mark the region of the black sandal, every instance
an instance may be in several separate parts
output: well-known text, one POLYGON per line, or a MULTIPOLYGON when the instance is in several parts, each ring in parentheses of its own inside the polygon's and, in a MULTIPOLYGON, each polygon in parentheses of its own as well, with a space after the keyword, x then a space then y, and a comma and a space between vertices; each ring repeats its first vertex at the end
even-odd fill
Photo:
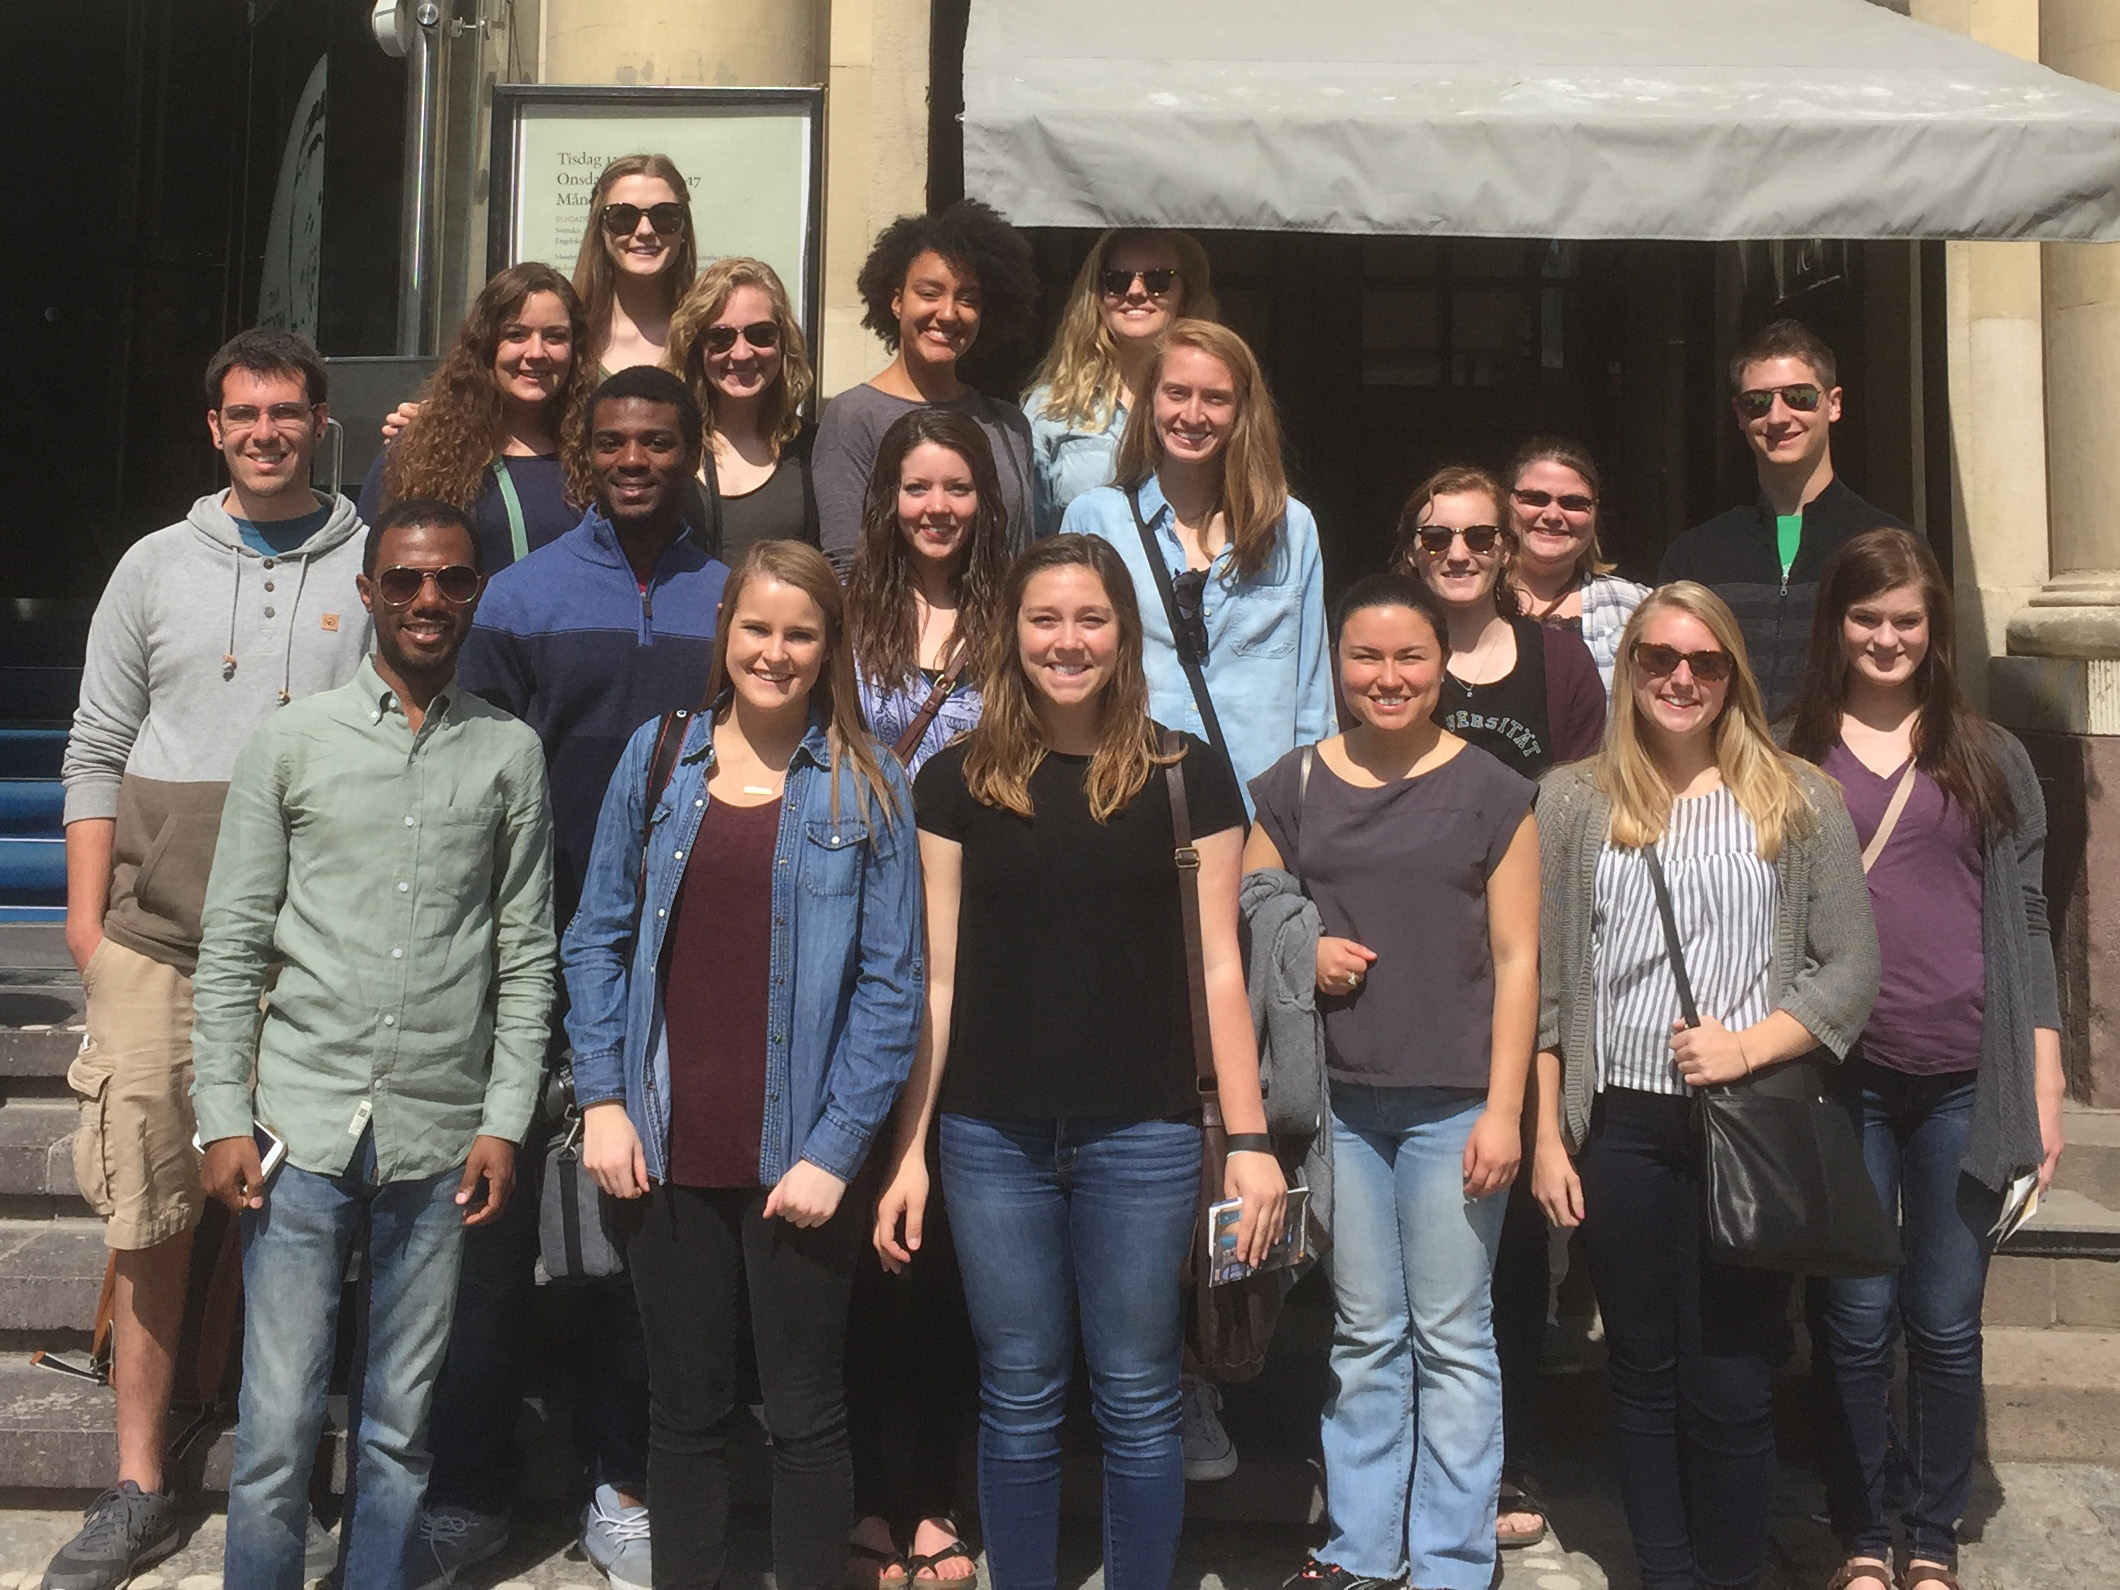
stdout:
POLYGON ((1496 1532, 1497 1546, 1504 1550, 1529 1548, 1538 1545, 1547 1538, 1549 1531, 1548 1515, 1545 1505, 1520 1483, 1506 1480, 1499 1485, 1496 1532), (1500 1517, 1513 1513, 1534 1513, 1540 1520, 1535 1530, 1504 1530, 1499 1521, 1500 1517))
POLYGON ((906 1590, 912 1573, 907 1558, 895 1550, 885 1550, 849 1539, 846 1547, 850 1560, 843 1578, 848 1590, 906 1590), (853 1563, 857 1561, 876 1563, 878 1571, 872 1581, 864 1574, 857 1577, 853 1563))
POLYGON ((936 1515, 920 1522, 932 1522, 947 1528, 957 1538, 949 1545, 931 1554, 907 1553, 905 1557, 909 1583, 944 1587, 948 1590, 976 1590, 979 1580, 975 1555, 965 1543, 961 1529, 954 1517, 946 1515, 936 1515), (960 1559, 974 1564, 973 1573, 961 1578, 945 1579, 935 1571, 939 1563, 960 1559), (919 1578, 924 1569, 929 1574, 925 1582, 919 1578))

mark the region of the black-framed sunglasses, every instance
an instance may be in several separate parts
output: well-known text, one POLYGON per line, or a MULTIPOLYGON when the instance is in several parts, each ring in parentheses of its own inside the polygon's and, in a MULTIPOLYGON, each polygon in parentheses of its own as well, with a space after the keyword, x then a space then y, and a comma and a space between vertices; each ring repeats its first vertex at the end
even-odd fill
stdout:
POLYGON ((601 212, 601 222, 607 233, 614 237, 631 236, 637 229, 644 215, 658 235, 671 236, 683 233, 687 219, 686 206, 677 202, 663 202, 644 207, 629 203, 606 203, 601 212))
POLYGON ((754 349, 770 350, 779 345, 781 333, 778 323, 769 319, 743 325, 717 324, 708 326, 701 335, 701 342, 707 350, 717 355, 732 351, 739 335, 754 349))
POLYGON ((1823 391, 1815 383, 1798 383, 1776 388, 1746 389, 1736 394, 1735 403, 1740 414, 1749 421, 1763 418, 1770 413, 1777 395, 1792 412, 1805 413, 1815 412, 1823 400, 1823 391))
POLYGON ((392 565, 374 575, 374 585, 380 599, 392 608, 406 607, 417 599, 426 583, 431 580, 444 600, 456 606, 468 605, 478 597, 482 583, 480 572, 468 565, 454 564, 435 570, 392 565))
POLYGON ((1204 665, 1208 658, 1209 638, 1203 602, 1208 570, 1188 569, 1174 577, 1172 585, 1178 632, 1174 638, 1181 660, 1204 665))
POLYGON ((1429 525, 1417 527, 1413 535, 1421 551, 1434 556, 1447 555, 1455 538, 1462 537, 1468 551, 1476 555, 1483 555, 1492 552, 1500 539, 1500 527, 1493 525, 1477 525, 1458 528, 1429 525))
POLYGON ((1720 648, 1685 652, 1667 645, 1637 641, 1633 648, 1633 658, 1637 667, 1652 678, 1663 678, 1674 673, 1681 662, 1685 663, 1696 680, 1710 684, 1723 682, 1731 676, 1734 668, 1734 657, 1720 648))
POLYGON ((1111 267, 1100 272, 1099 283, 1104 295, 1117 298, 1127 296, 1135 281, 1139 280, 1145 292, 1152 297, 1166 297, 1182 274, 1175 269, 1163 268, 1134 271, 1111 267))
POLYGON ((1529 511, 1541 511, 1556 502, 1565 513, 1588 513, 1594 510, 1596 502, 1594 497, 1581 494, 1556 494, 1534 489, 1520 489, 1512 491, 1512 497, 1517 505, 1529 511))

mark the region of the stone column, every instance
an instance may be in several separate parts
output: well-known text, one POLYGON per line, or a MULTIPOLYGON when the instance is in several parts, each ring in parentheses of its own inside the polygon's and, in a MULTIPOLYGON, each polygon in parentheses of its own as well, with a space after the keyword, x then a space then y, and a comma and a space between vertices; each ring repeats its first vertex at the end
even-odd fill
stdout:
POLYGON ((780 86, 820 82, 819 66, 823 5, 810 0, 653 0, 542 0, 539 81, 554 83, 601 83, 679 86, 780 86))

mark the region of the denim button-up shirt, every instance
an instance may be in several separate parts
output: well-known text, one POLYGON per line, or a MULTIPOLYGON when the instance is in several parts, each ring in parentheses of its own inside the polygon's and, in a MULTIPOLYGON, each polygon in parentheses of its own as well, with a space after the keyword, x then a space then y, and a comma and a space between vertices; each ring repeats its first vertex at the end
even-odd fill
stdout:
MULTIPOLYGON (((876 751, 897 810, 889 817, 865 801, 850 766, 833 776, 824 725, 814 720, 787 771, 774 859, 764 1123, 760 1147, 761 1185, 771 1186, 799 1159, 851 1181, 909 1072, 924 1003, 922 896, 910 787, 887 748, 876 751)), ((604 800, 580 906, 562 943, 575 1095, 582 1106, 622 1100, 640 1137, 650 1177, 668 1173, 671 1079, 660 970, 666 932, 705 807, 713 759, 711 718, 692 718, 669 782, 644 824, 645 785, 659 719, 643 725, 627 744, 604 800), (647 850, 645 899, 640 898, 643 844, 647 850)))
POLYGON ((1037 387, 1024 402, 1024 411, 1030 422, 1032 447, 1033 520, 1038 537, 1057 533, 1067 508, 1083 493, 1112 482, 1118 447, 1126 429, 1127 408, 1116 402, 1108 425, 1093 428, 1087 421, 1057 419, 1044 413, 1052 393, 1048 382, 1037 387))
MULTIPOLYGON (((1232 582, 1230 548, 1216 554, 1202 596, 1210 649, 1203 672, 1249 812, 1249 782, 1298 745, 1319 742, 1336 732, 1323 597, 1322 563, 1314 517, 1304 505, 1290 496, 1276 548, 1259 574, 1232 582)), ((1144 628, 1150 716, 1160 723, 1210 738, 1175 648, 1171 623, 1124 491, 1106 485, 1077 497, 1063 519, 1064 531, 1096 534, 1115 546, 1132 574, 1144 628)), ((1187 567, 1171 508, 1153 475, 1139 490, 1140 509, 1173 579, 1187 567)))

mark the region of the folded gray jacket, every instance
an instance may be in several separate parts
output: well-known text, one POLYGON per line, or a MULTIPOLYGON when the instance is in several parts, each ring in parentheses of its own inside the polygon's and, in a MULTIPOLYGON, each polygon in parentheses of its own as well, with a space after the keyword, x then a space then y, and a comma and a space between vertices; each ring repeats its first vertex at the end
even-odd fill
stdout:
POLYGON ((1330 1233, 1332 1214, 1332 1170, 1329 1087, 1326 1074, 1322 1020, 1315 1002, 1316 955, 1321 928, 1319 913, 1290 872, 1270 868, 1247 872, 1241 884, 1240 903, 1249 998, 1258 1043, 1269 1128, 1279 1135, 1309 1137, 1301 1172, 1310 1193, 1309 1209, 1320 1230, 1330 1233))

